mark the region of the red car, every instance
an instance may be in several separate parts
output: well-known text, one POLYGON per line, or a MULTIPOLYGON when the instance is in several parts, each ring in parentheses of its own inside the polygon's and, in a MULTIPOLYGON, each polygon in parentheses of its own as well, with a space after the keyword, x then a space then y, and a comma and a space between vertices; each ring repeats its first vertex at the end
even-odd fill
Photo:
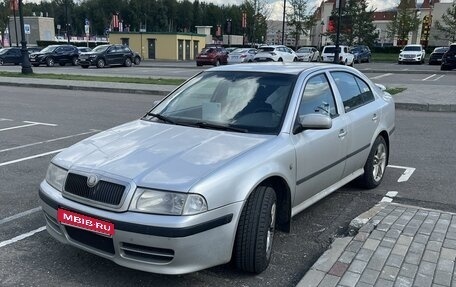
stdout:
POLYGON ((226 65, 227 63, 228 53, 225 48, 221 47, 206 47, 199 53, 196 59, 196 65, 198 66, 209 65, 218 66, 222 64, 226 65))

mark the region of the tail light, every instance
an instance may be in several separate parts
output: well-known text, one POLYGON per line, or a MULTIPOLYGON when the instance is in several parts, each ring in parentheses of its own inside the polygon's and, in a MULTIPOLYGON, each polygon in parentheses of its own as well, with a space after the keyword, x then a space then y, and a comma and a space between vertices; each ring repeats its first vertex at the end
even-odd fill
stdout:
POLYGON ((239 57, 243 58, 246 58, 246 55, 244 54, 239 57))

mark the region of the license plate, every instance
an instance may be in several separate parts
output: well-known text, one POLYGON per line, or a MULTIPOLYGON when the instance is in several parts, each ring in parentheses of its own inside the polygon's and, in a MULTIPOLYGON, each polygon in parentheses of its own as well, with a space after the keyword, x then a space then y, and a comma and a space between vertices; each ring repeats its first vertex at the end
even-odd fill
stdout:
POLYGON ((36 60, 33 58, 30 59, 31 62, 35 62, 36 60))
POLYGON ((102 220, 74 212, 59 208, 58 211, 58 221, 62 224, 78 228, 83 229, 111 237, 114 235, 114 225, 113 223, 102 220))
POLYGON ((206 55, 200 55, 200 57, 205 58, 208 56, 206 55))

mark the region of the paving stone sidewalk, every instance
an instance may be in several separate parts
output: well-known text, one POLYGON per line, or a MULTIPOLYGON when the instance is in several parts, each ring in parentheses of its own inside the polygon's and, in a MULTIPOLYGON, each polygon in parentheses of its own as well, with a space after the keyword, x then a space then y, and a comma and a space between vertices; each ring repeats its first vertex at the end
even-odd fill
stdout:
POLYGON ((427 286, 431 287, 450 286, 456 286, 456 272, 455 268, 456 250, 456 214, 440 211, 392 203, 380 203, 372 209, 353 220, 350 226, 352 234, 356 233, 356 229, 362 225, 357 234, 350 237, 336 239, 331 246, 316 262, 297 285, 299 287, 360 286, 377 286, 381 287, 396 286, 427 286))

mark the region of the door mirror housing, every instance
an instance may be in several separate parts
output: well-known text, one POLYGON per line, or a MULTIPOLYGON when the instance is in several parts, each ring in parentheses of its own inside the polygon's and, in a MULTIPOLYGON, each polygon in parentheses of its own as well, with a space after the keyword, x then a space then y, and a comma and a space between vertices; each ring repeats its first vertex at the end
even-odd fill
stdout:
POLYGON ((298 122, 293 131, 294 135, 301 132, 305 130, 317 130, 330 129, 332 126, 332 120, 328 115, 318 114, 310 114, 306 115, 303 115, 298 117, 298 122))

